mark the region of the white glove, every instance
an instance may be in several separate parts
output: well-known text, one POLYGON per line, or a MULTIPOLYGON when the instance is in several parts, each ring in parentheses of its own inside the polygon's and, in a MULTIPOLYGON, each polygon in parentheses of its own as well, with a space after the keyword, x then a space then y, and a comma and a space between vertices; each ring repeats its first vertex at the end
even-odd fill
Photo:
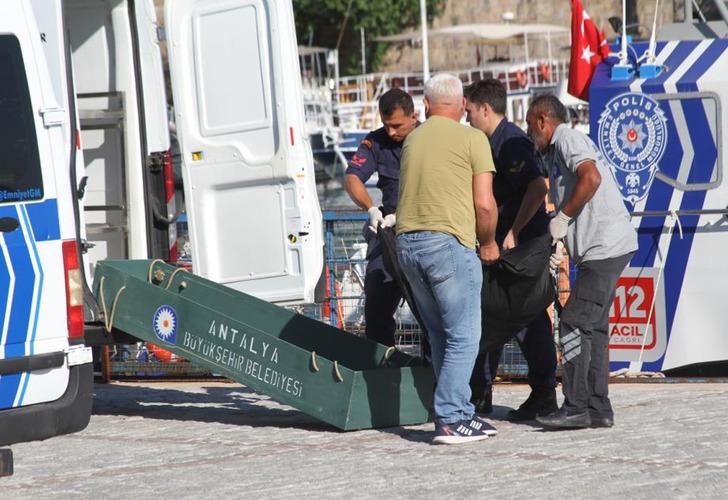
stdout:
POLYGON ((377 234, 377 229, 380 223, 381 225, 385 220, 382 213, 378 207, 374 206, 368 209, 369 219, 369 228, 373 233, 377 234))
POLYGON ((558 241, 563 239, 567 235, 569 222, 570 222, 572 218, 560 211, 551 220, 549 226, 549 230, 554 244, 558 241))
POLYGON ((549 262, 549 268, 552 273, 559 268, 564 258, 564 244, 559 240, 556 244, 556 248, 554 252, 550 257, 549 262))
POLYGON ((390 227, 394 227, 396 224, 396 216, 394 213, 386 216, 385 216, 381 225, 382 228, 390 227))

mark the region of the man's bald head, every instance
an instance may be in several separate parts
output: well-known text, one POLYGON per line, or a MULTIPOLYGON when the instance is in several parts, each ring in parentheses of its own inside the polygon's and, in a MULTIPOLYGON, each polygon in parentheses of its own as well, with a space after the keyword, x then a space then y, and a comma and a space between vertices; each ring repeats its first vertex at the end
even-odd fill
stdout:
POLYGON ((567 108, 561 102, 557 97, 551 94, 544 94, 533 99, 529 107, 529 111, 539 116, 543 116, 555 119, 560 123, 567 123, 569 120, 567 108))
POLYGON ((548 94, 541 95, 533 99, 529 107, 526 118, 528 126, 528 132, 538 150, 544 151, 548 148, 557 127, 561 124, 568 122, 568 113, 566 107, 553 95, 548 94))

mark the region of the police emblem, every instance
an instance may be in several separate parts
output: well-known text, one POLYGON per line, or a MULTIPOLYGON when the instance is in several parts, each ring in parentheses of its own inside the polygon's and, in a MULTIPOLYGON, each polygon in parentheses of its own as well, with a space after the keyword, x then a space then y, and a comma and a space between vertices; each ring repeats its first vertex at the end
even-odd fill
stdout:
POLYGON ((665 151, 667 133, 666 118, 657 101, 646 95, 638 93, 625 93, 612 98, 607 104, 598 121, 598 142, 601 152, 607 161, 624 199, 633 204, 645 197, 653 181, 658 168, 658 164, 665 151))
POLYGON ((153 318, 153 329, 156 336, 158 338, 164 342, 171 344, 175 344, 176 340, 177 324, 177 320, 176 311, 170 305, 162 305, 155 311, 153 318))

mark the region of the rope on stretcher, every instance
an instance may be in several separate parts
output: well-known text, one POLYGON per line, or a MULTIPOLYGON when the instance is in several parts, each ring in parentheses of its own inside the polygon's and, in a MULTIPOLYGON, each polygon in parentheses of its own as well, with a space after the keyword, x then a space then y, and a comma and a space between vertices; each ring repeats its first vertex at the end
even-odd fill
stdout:
MULTIPOLYGON (((154 259, 150 264, 147 275, 147 280, 149 283, 153 283, 152 279, 153 269, 155 264, 158 263, 167 264, 161 259, 154 259)), ((172 284, 174 278, 178 273, 183 272, 189 272, 183 268, 176 268, 172 273, 168 279, 165 289, 168 290, 172 284)), ((187 286, 186 280, 180 283, 181 288, 186 288, 187 286)), ((164 279, 163 276, 157 280, 161 283, 164 279)))
MULTIPOLYGON (((336 380, 339 383, 344 381, 344 379, 339 368, 338 361, 334 360, 333 363, 333 369, 336 380)), ((311 365, 312 369, 316 372, 320 371, 317 361, 316 352, 311 350, 311 365)))
MULTIPOLYGON (((174 271, 173 271, 169 278, 166 286, 165 287, 166 290, 169 290, 170 287, 176 274, 177 274, 181 272, 188 272, 186 269, 182 268, 178 268, 174 271)), ((187 286, 187 282, 183 280, 180 284, 181 289, 182 288, 186 288, 187 286)))
POLYGON ((164 264, 165 262, 161 259, 154 259, 150 264, 149 269, 148 267, 147 281, 152 284, 152 272, 153 268, 156 263, 160 263, 164 264))
POLYGON ((388 362, 390 357, 396 350, 395 346, 390 346, 385 352, 382 359, 380 363, 382 365, 386 365, 388 362))
POLYGON ((110 333, 112 329, 117 306, 120 296, 127 286, 122 286, 117 292, 115 296, 113 301, 110 316, 107 311, 104 294, 104 288, 105 276, 102 276, 100 281, 99 290, 103 314, 104 314, 104 326, 107 333, 110 333))
POLYGON ((338 363, 335 359, 333 365, 335 376, 336 376, 337 382, 344 382, 344 379, 341 373, 339 368, 338 363))

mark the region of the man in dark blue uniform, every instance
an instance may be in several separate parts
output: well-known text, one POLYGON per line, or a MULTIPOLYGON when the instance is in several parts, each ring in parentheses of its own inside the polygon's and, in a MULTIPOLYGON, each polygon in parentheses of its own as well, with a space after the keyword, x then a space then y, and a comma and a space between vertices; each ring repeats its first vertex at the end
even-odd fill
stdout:
MULTIPOLYGON (((550 219, 545 210, 544 201, 547 189, 543 174, 535 155, 534 145, 522 129, 505 119, 507 100, 505 87, 499 80, 487 79, 471 85, 466 93, 467 101, 466 112, 471 126, 482 130, 489 138, 496 168, 493 188, 499 212, 496 240, 504 250, 515 247, 520 242, 524 242, 547 233, 550 219)), ((555 387, 556 355, 549 315, 545 311, 528 327, 515 335, 529 368, 528 377, 531 393, 526 401, 516 410, 512 410, 508 415, 511 420, 525 420, 550 413, 557 408, 555 387)), ((500 349, 494 352, 483 353, 478 358, 471 383, 474 389, 473 394, 478 411, 488 414, 492 409, 492 385, 502 353, 500 349)))
POLYGON ((368 263, 365 278, 365 333, 367 338, 388 346, 394 346, 395 321, 394 316, 398 304, 402 299, 402 294, 384 265, 382 250, 376 233, 379 227, 393 227, 396 222, 395 214, 398 200, 400 160, 402 145, 406 137, 418 125, 417 116, 411 96, 400 89, 390 89, 379 99, 379 111, 383 126, 367 135, 350 161, 345 176, 345 188, 352 200, 360 207, 368 211, 369 219, 364 229, 364 237, 368 244, 367 255, 368 263), (378 175, 377 186, 382 192, 382 206, 375 206, 364 184, 376 171, 378 175))

